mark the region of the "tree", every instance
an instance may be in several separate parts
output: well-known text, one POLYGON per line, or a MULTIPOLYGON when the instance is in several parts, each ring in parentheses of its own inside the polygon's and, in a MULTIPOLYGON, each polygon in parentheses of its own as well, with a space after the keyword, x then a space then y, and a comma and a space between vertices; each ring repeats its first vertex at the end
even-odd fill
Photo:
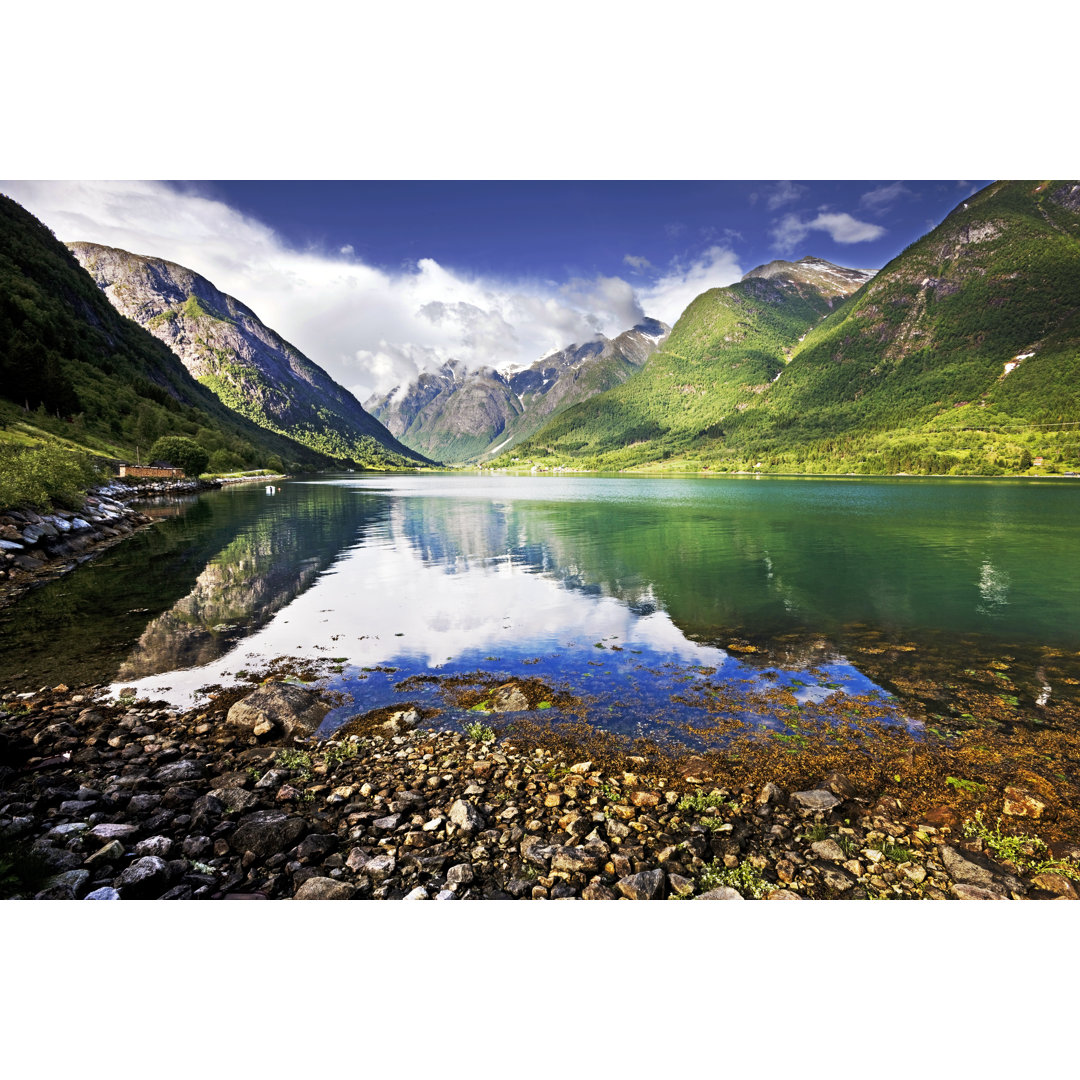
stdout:
POLYGON ((158 439, 150 449, 149 456, 151 461, 162 460, 182 469, 188 476, 197 476, 206 469, 210 458, 205 449, 190 439, 176 436, 166 436, 158 439))

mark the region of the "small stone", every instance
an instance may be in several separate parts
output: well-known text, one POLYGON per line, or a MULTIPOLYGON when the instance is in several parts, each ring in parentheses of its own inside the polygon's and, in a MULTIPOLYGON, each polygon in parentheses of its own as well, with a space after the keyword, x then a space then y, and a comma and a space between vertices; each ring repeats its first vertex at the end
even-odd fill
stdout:
POLYGON ((1005 797, 1003 811, 1005 815, 1027 817, 1034 819, 1039 819, 1047 808, 1047 804, 1039 798, 1031 791, 1014 786, 1007 786, 1005 790, 1005 797))
POLYGON ((824 779, 820 787, 828 790, 842 799, 852 799, 856 794, 856 790, 850 779, 843 773, 832 771, 824 779))
POLYGON ((430 898, 426 889, 422 886, 417 886, 402 898, 405 900, 429 900, 430 898))
POLYGON ((352 886, 329 877, 316 876, 307 878, 293 896, 295 900, 347 900, 351 899, 355 891, 352 886))
POLYGON ((133 898, 145 898, 156 895, 167 885, 168 869, 164 860, 156 856, 146 856, 138 859, 125 869, 114 882, 115 887, 125 891, 125 896, 133 898))
POLYGON ((946 870, 955 883, 976 886, 1005 894, 1013 892, 1023 893, 1027 888, 1021 880, 996 863, 984 856, 974 852, 958 850, 944 844, 938 851, 946 870))
POLYGON ((795 901, 800 901, 802 898, 796 893, 790 890, 784 889, 778 889, 770 893, 767 898, 768 900, 795 901))
POLYGON ((975 885, 957 882, 953 884, 950 890, 957 899, 964 900, 1002 900, 1006 899, 1004 892, 999 889, 990 889, 975 885))
POLYGON ((822 841, 812 843, 811 848, 815 855, 819 857, 833 862, 842 863, 847 859, 847 855, 835 840, 831 839, 827 839, 822 841))
POLYGON ((120 900, 121 896, 117 889, 110 887, 103 887, 88 893, 83 899, 86 900, 120 900))
POLYGON ((483 827, 484 819, 473 804, 467 801, 459 799, 452 804, 450 811, 450 821, 464 831, 469 832, 477 831, 483 827))
POLYGON ((1080 899, 1080 895, 1074 883, 1062 874, 1050 871, 1045 871, 1032 878, 1032 883, 1038 888, 1072 900, 1080 899))
POLYGON ((153 780, 169 785, 202 778, 203 772, 203 767, 193 760, 180 760, 164 766, 153 775, 153 780))
POLYGON ((817 789, 793 793, 791 799, 798 809, 809 811, 828 811, 840 804, 840 800, 830 791, 822 789, 817 789))
POLYGON ((134 852, 135 856, 145 856, 152 855, 166 858, 172 847, 172 841, 167 837, 159 835, 144 840, 135 845, 134 852))
POLYGON ((468 885, 475 879, 475 873, 471 864, 467 863, 462 863, 451 867, 447 872, 446 880, 448 884, 468 885))
POLYGON ((779 786, 771 782, 767 782, 763 787, 759 793, 756 800, 758 805, 767 805, 771 803, 780 803, 783 799, 783 791, 779 786))
POLYGON ((911 881, 916 884, 923 882, 927 876, 926 868, 916 863, 909 862, 900 867, 902 873, 911 881))
POLYGON ((723 886, 713 889, 701 894, 694 898, 696 900, 741 900, 745 899, 738 891, 730 887, 723 886))
POLYGON ((692 895, 694 890, 694 885, 692 881, 678 874, 672 873, 668 873, 668 880, 671 890, 677 895, 683 897, 692 895))
POLYGON ((584 762, 576 763, 569 768, 570 773, 578 775, 586 775, 592 768, 592 761, 586 761, 584 762))
POLYGON ((618 898, 615 893, 601 883, 595 882, 586 886, 582 891, 581 895, 584 900, 614 900, 618 898))
POLYGON ((95 840, 104 841, 124 841, 133 838, 139 831, 137 826, 129 824, 100 823, 92 828, 88 835, 95 840))
POLYGON ((84 862, 84 865, 90 865, 96 862, 112 862, 122 858, 125 851, 124 846, 120 841, 114 840, 104 845, 87 858, 84 862))
POLYGON ((639 791, 633 791, 630 796, 630 801, 634 806, 641 807, 655 807, 660 802, 660 796, 657 792, 639 791))
POLYGON ((457 897, 453 891, 446 889, 439 891, 435 897, 435 900, 440 901, 455 900, 457 897))
POLYGON ((392 855, 387 854, 374 857, 366 862, 363 867, 363 873, 371 877, 376 881, 382 881, 393 873, 396 867, 396 858, 392 855))
POLYGON ((657 869, 650 871, 645 871, 625 877, 617 882, 616 888, 623 896, 633 900, 654 900, 663 899, 666 879, 665 871, 657 869))

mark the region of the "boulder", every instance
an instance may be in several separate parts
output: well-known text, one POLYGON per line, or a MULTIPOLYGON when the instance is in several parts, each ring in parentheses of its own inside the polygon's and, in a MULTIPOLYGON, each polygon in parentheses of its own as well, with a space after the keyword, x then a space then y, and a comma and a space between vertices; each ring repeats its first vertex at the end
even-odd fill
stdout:
POLYGON ((122 891, 123 897, 131 899, 145 899, 160 895, 168 883, 168 867, 164 860, 157 856, 150 855, 138 859, 125 869, 113 883, 115 888, 122 891))
POLYGON ((302 818, 289 816, 277 809, 253 812, 241 819, 236 830, 229 839, 229 846, 240 855, 249 850, 258 857, 264 857, 280 852, 285 852, 294 846, 307 829, 306 823, 302 818))
POLYGON ((270 734, 288 739, 297 735, 308 736, 316 730, 330 708, 314 692, 298 685, 273 682, 265 684, 233 705, 227 715, 227 724, 259 734, 270 734))

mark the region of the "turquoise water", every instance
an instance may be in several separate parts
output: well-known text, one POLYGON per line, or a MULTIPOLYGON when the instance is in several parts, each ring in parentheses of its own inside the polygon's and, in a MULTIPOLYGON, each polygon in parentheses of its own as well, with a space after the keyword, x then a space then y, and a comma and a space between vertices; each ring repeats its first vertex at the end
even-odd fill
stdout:
MULTIPOLYGON (((1070 481, 978 481, 845 479, 415 476, 351 475, 286 481, 273 496, 253 485, 156 506, 154 528, 27 597, 0 615, 0 685, 20 690, 58 682, 107 681, 186 706, 200 687, 226 682, 276 657, 333 661, 335 684, 353 697, 348 714, 401 700, 393 685, 411 674, 474 671, 537 677, 591 698, 593 720, 619 731, 649 733, 659 709, 677 718, 693 707, 671 700, 693 680, 791 683, 808 700, 834 693, 890 690, 894 673, 947 681, 978 656, 1009 652, 1019 681, 1041 688, 1048 656, 1068 675, 1080 642, 1080 484, 1070 481)), ((1051 678, 1053 694, 1072 694, 1068 680, 1051 678)))

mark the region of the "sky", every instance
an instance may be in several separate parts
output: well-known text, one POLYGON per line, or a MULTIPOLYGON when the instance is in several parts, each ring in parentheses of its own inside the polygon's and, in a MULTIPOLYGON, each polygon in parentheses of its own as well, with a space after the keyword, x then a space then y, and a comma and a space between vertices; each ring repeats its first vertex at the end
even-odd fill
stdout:
POLYGON ((526 365, 555 349, 621 332, 648 315, 672 325, 691 300, 709 288, 731 284, 765 261, 814 255, 843 266, 879 269, 987 181, 747 181, 63 181, 0 181, 0 189, 42 220, 63 241, 92 241, 183 264, 244 304, 360 399, 386 391, 454 358, 474 366, 526 365))

